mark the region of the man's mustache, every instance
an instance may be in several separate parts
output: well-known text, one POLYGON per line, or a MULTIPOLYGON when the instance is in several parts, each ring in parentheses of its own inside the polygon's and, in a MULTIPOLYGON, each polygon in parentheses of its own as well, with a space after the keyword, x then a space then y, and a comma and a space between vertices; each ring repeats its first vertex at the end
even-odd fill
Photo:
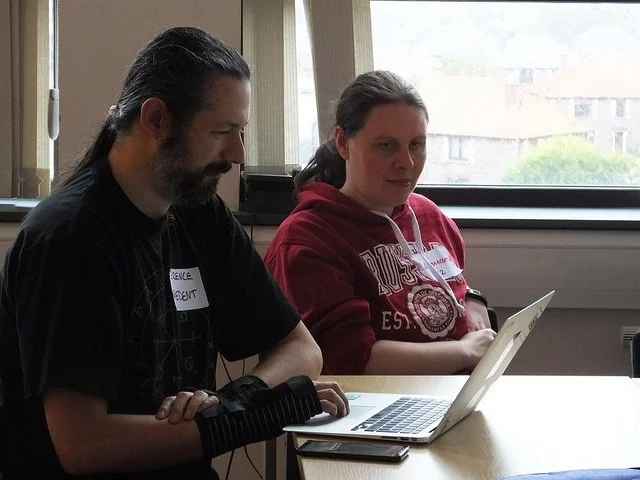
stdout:
POLYGON ((224 174, 228 172, 232 167, 232 163, 224 161, 220 162, 215 162, 208 165, 203 171, 204 176, 209 174, 214 175, 219 173, 224 174))

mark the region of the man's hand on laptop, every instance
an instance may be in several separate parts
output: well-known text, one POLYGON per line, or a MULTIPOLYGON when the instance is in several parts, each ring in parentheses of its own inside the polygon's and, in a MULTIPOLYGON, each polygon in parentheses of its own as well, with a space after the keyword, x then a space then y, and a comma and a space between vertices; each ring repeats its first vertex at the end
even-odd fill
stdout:
MULTIPOLYGON (((219 403, 219 399, 211 392, 204 390, 196 390, 195 392, 183 391, 174 396, 169 396, 164 399, 156 414, 156 419, 161 420, 168 419, 169 423, 176 424, 183 420, 192 420, 196 413, 219 403)), ((342 417, 349 413, 349 407, 348 400, 345 394, 337 383, 332 381, 320 382, 315 380, 314 385, 323 411, 333 416, 342 417)))
POLYGON ((349 413, 349 403, 345 394, 341 388, 336 382, 330 381, 321 382, 316 380, 314 383, 323 411, 331 415, 331 416, 342 417, 349 413))

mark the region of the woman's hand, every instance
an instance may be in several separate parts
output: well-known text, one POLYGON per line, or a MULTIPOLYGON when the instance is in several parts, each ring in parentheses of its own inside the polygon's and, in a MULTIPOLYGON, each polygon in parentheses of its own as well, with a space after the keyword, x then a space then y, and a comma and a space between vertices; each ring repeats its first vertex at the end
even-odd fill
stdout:
POLYGON ((468 368, 473 369, 484 355, 494 339, 496 335, 495 331, 489 328, 486 328, 481 330, 470 332, 461 338, 460 341, 464 346, 464 350, 468 360, 468 368))
POLYGON ((465 300, 466 314, 469 326, 469 332, 475 332, 484 329, 491 328, 487 308, 481 301, 473 298, 466 298, 465 300))

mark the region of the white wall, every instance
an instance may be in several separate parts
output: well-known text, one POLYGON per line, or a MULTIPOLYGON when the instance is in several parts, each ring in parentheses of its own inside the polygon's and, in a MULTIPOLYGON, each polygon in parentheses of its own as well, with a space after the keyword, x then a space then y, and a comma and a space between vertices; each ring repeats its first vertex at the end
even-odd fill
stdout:
POLYGON ((0 267, 4 262, 5 254, 16 234, 19 227, 19 223, 0 222, 0 267))

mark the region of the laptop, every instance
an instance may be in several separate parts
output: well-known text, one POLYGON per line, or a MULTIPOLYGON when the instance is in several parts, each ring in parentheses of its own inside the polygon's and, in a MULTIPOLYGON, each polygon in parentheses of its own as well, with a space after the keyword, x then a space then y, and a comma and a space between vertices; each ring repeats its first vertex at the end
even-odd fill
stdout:
POLYGON ((474 369, 455 399, 422 395, 410 395, 375 393, 347 392, 350 403, 350 414, 342 418, 332 417, 325 413, 313 417, 303 424, 295 424, 285 427, 284 431, 297 433, 375 439, 423 443, 430 443, 474 411, 477 405, 492 385, 503 373, 553 297, 555 290, 546 295, 507 319, 502 326, 486 353, 474 369))

